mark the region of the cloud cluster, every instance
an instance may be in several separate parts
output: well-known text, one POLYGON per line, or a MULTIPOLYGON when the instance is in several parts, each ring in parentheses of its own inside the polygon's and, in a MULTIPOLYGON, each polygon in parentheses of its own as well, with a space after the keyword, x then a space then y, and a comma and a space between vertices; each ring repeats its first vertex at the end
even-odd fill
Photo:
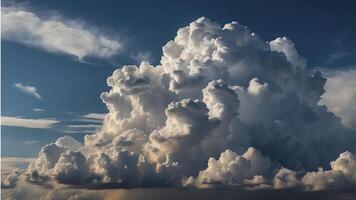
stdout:
POLYGON ((264 157, 259 151, 251 147, 242 155, 238 155, 234 152, 230 150, 226 150, 225 152, 222 152, 219 159, 211 158, 208 161, 208 167, 204 170, 200 171, 195 181, 193 177, 190 177, 182 184, 187 185, 208 186, 221 184, 226 185, 236 185, 251 184, 253 185, 262 184, 266 182, 265 178, 262 176, 266 176, 269 172, 271 167, 271 162, 268 157, 264 157))
POLYGON ((302 182, 308 190, 320 190, 328 188, 337 187, 348 186, 350 187, 356 183, 356 171, 355 173, 356 165, 356 159, 355 155, 354 155, 349 152, 345 152, 340 154, 340 156, 334 161, 330 162, 331 170, 326 170, 326 171, 321 168, 319 168, 317 172, 309 172, 303 177, 302 182))
POLYGON ((219 159, 211 158, 209 159, 207 168, 199 172, 199 174, 196 178, 192 177, 183 180, 183 186, 212 187, 221 185, 238 186, 253 190, 260 189, 285 189, 298 187, 307 190, 315 191, 330 188, 350 187, 356 183, 356 157, 348 151, 341 153, 337 159, 330 162, 331 170, 324 170, 320 168, 316 171, 308 172, 303 175, 299 172, 294 171, 283 167, 279 168, 275 168, 277 165, 272 164, 268 157, 264 157, 259 151, 251 147, 242 155, 238 155, 230 150, 227 150, 221 154, 219 159))
POLYGON ((50 52, 61 53, 72 55, 80 59, 89 56, 101 58, 108 58, 118 52, 122 46, 121 42, 117 39, 109 37, 100 33, 97 29, 75 20, 66 20, 57 15, 45 16, 40 16, 26 9, 19 7, 1 7, 2 28, 1 31, 2 39, 18 42, 27 45, 41 48, 50 52))
POLYGON ((144 61, 139 66, 129 65, 116 70, 106 81, 111 90, 100 94, 109 111, 104 118, 102 128, 95 134, 85 136, 84 145, 79 144, 69 137, 62 138, 58 141, 43 147, 37 160, 26 170, 30 181, 38 182, 55 179, 58 183, 94 187, 130 187, 183 186, 230 186, 245 187, 249 189, 284 188, 301 187, 308 190, 314 190, 349 185, 355 181, 353 171, 355 159, 353 152, 355 133, 341 124, 339 119, 324 106, 318 105, 326 80, 320 72, 311 73, 305 70, 306 61, 298 53, 293 42, 286 38, 279 38, 270 42, 265 42, 245 26, 235 22, 221 26, 205 18, 199 18, 188 26, 179 29, 175 38, 164 46, 160 64, 155 67, 144 61), (333 184, 319 186, 322 180, 335 180, 333 184), (329 169, 331 159, 331 170, 314 171, 321 167, 329 169))

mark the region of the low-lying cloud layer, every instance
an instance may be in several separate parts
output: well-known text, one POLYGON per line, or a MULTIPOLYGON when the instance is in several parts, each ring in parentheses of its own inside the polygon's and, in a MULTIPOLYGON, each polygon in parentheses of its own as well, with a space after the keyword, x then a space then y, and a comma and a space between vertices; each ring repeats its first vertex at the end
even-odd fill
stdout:
POLYGON ((336 187, 349 187, 356 182, 355 167, 356 158, 353 154, 355 133, 341 124, 339 119, 325 106, 317 105, 323 93, 326 80, 320 72, 310 73, 305 70, 306 60, 298 54, 294 44, 290 39, 283 37, 267 43, 246 27, 236 21, 222 26, 205 18, 200 18, 187 26, 179 29, 175 38, 164 46, 160 65, 153 66, 144 61, 138 66, 125 66, 115 71, 106 81, 112 90, 100 94, 109 111, 99 132, 86 136, 84 145, 67 136, 43 147, 36 161, 31 164, 26 172, 28 181, 38 183, 54 181, 61 184, 78 185, 84 187, 152 187, 156 186, 215 187, 240 187, 253 190, 266 189, 299 188, 305 190, 317 190, 336 187))

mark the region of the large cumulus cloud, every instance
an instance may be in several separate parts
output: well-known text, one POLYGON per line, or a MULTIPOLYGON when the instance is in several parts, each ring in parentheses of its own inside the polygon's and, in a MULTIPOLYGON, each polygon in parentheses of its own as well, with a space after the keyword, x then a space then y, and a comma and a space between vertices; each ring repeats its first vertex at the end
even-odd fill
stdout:
POLYGON ((290 39, 283 37, 266 43, 260 37, 236 21, 222 26, 205 18, 200 18, 187 26, 179 29, 175 38, 164 46, 160 64, 155 67, 144 61, 138 66, 124 66, 116 70, 107 80, 110 90, 101 94, 101 98, 106 105, 109 111, 104 120, 102 128, 95 134, 86 136, 84 144, 80 144, 70 137, 60 138, 57 142, 43 147, 37 159, 27 170, 28 180, 35 181, 46 181, 53 180, 65 184, 105 187, 198 186, 230 186, 245 187, 249 189, 286 188, 300 187, 310 191, 354 183, 355 158, 353 152, 355 133, 343 126, 338 118, 324 106, 318 105, 326 80, 319 72, 311 73, 305 70, 306 61, 298 52, 294 43, 290 39), (333 184, 321 184, 325 179, 332 180, 333 184))

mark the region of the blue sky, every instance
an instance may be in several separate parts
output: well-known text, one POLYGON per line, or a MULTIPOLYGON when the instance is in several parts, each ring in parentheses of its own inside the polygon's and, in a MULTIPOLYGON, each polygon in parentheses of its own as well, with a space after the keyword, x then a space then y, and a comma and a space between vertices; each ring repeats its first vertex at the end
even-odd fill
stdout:
POLYGON ((287 36, 294 41, 300 54, 306 58, 310 69, 317 68, 340 69, 355 65, 355 6, 353 0, 333 1, 250 1, 198 1, 182 3, 181 1, 107 1, 100 3, 96 1, 35 1, 3 1, 1 6, 27 10, 45 21, 49 17, 59 17, 62 22, 77 22, 84 25, 79 27, 94 35, 106 37, 113 41, 119 41, 120 47, 111 55, 98 55, 98 52, 56 51, 31 44, 26 44, 10 37, 2 37, 1 44, 2 69, 1 86, 2 91, 1 102, 1 116, 35 119, 53 120, 59 122, 47 127, 33 128, 14 126, 2 126, 2 156, 34 157, 43 145, 56 140, 60 136, 67 134, 72 136, 81 141, 88 130, 93 132, 96 126, 100 125, 100 115, 84 116, 93 113, 106 113, 107 109, 100 99, 100 94, 109 89, 106 85, 106 79, 116 68, 126 64, 136 64, 143 57, 155 64, 159 63, 163 45, 174 37, 178 28, 185 26, 199 17, 205 16, 222 24, 236 20, 247 26, 265 40, 269 41, 280 36, 287 36), (26 86, 36 87, 36 92, 26 92, 26 86), (15 83, 22 83, 18 88, 15 83), (84 53, 85 57, 77 57, 84 53))

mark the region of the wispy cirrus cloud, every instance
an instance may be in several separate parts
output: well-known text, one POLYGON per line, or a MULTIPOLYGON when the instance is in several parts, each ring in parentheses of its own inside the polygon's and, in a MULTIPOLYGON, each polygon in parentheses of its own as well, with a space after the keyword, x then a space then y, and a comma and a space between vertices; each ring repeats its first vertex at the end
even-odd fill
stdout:
POLYGON ((107 36, 99 32, 98 28, 88 25, 82 21, 66 19, 56 13, 49 16, 41 16, 25 8, 19 6, 17 7, 1 7, 2 28, 1 31, 2 39, 16 42, 43 49, 50 52, 72 55, 76 57, 80 60, 87 56, 99 58, 108 58, 117 53, 122 47, 122 42, 116 38, 107 36))
POLYGON ((48 119, 42 118, 36 119, 19 117, 1 116, 1 125, 3 126, 7 126, 20 127, 29 128, 46 129, 51 128, 51 126, 60 122, 60 121, 53 119, 48 119))
POLYGON ((22 92, 23 92, 32 96, 36 97, 37 99, 42 100, 42 99, 41 95, 38 92, 36 87, 22 84, 23 83, 15 83, 14 86, 16 88, 22 92))

